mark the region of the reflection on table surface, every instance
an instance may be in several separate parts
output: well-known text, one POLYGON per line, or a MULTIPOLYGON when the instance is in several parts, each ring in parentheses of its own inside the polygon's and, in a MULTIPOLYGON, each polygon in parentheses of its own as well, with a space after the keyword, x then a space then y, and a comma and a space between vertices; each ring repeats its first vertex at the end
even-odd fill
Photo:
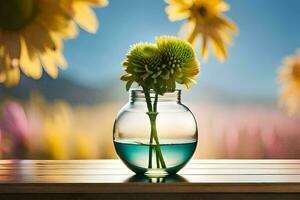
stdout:
POLYGON ((188 183, 254 183, 293 182, 300 183, 300 160, 192 160, 184 169, 180 171, 178 175, 169 176, 162 178, 148 177, 135 174, 126 168, 126 167, 120 160, 0 160, 0 182, 5 183, 95 183, 130 183, 134 182, 139 183, 178 183, 183 182, 188 183))

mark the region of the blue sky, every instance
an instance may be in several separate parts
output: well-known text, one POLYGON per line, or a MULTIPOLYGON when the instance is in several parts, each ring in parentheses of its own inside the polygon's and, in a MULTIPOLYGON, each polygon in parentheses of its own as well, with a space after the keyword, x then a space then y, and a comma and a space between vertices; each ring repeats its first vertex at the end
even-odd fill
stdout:
MULTIPOLYGON (((198 78, 198 84, 208 85, 226 93, 247 97, 276 97, 278 90, 278 85, 276 79, 277 72, 283 57, 293 53, 300 45, 300 0, 281 1, 277 0, 227 0, 231 7, 227 14, 238 26, 240 30, 240 35, 234 38, 234 45, 229 48, 229 57, 223 64, 218 62, 215 57, 211 54, 205 64, 199 57, 203 71, 198 78)), ((81 31, 79 37, 74 40, 67 41, 64 52, 69 64, 69 68, 61 73, 62 77, 70 79, 82 84, 94 87, 102 87, 113 82, 118 81, 122 71, 120 63, 131 44, 142 41, 153 42, 156 35, 176 35, 183 22, 170 22, 164 10, 166 3, 162 0, 110 0, 110 4, 105 8, 95 9, 100 23, 98 32, 94 35, 81 31)))

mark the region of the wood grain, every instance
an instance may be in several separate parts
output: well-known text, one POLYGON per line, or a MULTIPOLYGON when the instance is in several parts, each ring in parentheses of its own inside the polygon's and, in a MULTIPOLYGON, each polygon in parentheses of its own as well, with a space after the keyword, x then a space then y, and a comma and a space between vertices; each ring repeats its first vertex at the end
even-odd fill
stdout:
POLYGON ((108 199, 118 198, 127 199, 136 199, 144 194, 163 199, 173 198, 175 193, 176 199, 185 198, 184 194, 193 197, 200 197, 203 199, 209 199, 244 197, 241 199, 267 199, 266 197, 271 197, 275 200, 278 195, 283 199, 300 199, 300 160, 193 160, 177 175, 164 178, 149 178, 142 176, 136 176, 130 171, 118 160, 74 160, 62 161, 40 160, 0 160, 0 199, 17 199, 25 194, 28 199, 33 199, 45 196, 54 198, 71 199, 74 194, 78 194, 79 199, 96 199, 102 197, 108 199))

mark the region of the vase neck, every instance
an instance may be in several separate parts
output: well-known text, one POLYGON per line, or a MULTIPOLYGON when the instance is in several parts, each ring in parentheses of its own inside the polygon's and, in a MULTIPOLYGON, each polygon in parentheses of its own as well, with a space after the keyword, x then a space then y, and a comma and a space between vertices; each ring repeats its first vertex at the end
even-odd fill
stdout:
MULTIPOLYGON (((158 95, 157 97, 157 101, 160 102, 175 102, 180 103, 181 99, 181 90, 177 89, 176 90, 172 92, 167 92, 163 94, 165 95, 158 95)), ((132 102, 142 101, 145 102, 146 100, 145 92, 143 90, 137 89, 131 89, 129 92, 129 101, 132 102)), ((155 99, 156 94, 152 89, 151 91, 150 89, 149 94, 151 101, 154 101, 155 99)))

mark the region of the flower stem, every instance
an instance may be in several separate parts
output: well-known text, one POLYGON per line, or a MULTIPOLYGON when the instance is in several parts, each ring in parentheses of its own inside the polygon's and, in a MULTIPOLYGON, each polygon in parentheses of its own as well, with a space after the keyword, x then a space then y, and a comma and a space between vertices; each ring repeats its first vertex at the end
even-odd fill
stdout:
POLYGON ((157 133, 156 124, 156 118, 158 113, 157 110, 157 104, 158 96, 159 95, 155 94, 155 98, 153 108, 152 110, 151 99, 149 92, 150 91, 143 87, 144 92, 146 100, 148 110, 147 114, 149 117, 151 127, 151 131, 149 145, 149 153, 148 168, 152 168, 152 153, 153 149, 155 150, 156 154, 156 161, 157 167, 158 169, 161 165, 162 168, 166 168, 166 165, 162 154, 158 137, 157 133), (156 144, 155 146, 152 145, 153 141, 153 138, 156 144))
MULTIPOLYGON (((143 87, 144 95, 145 93, 146 102, 148 110, 148 112, 147 114, 149 115, 148 113, 152 113, 152 109, 151 100, 149 92, 146 88, 143 87)), ((152 127, 151 130, 149 145, 149 155, 148 164, 148 168, 152 168, 152 148, 153 150, 152 146, 153 140, 152 127)), ((149 117, 150 119, 150 116, 149 117)), ((151 119, 150 120, 151 122, 151 119)))
POLYGON ((149 155, 148 164, 148 168, 152 168, 152 150, 153 152, 152 144, 153 140, 152 133, 151 133, 149 145, 149 155))
POLYGON ((153 112, 157 112, 157 103, 158 99, 158 95, 156 92, 153 106, 153 112))
POLYGON ((157 111, 155 117, 150 117, 151 127, 152 130, 154 130, 150 132, 152 132, 152 137, 153 137, 156 144, 155 147, 156 155, 157 155, 159 160, 162 167, 162 168, 166 168, 166 166, 161 150, 159 141, 157 133, 156 125, 156 121, 157 111))
MULTIPOLYGON (((157 107, 158 95, 156 92, 153 106, 153 111, 156 112, 157 112, 157 107)), ((160 168, 159 156, 156 152, 156 162, 157 168, 160 168)), ((153 135, 151 138, 153 139, 153 135)))

